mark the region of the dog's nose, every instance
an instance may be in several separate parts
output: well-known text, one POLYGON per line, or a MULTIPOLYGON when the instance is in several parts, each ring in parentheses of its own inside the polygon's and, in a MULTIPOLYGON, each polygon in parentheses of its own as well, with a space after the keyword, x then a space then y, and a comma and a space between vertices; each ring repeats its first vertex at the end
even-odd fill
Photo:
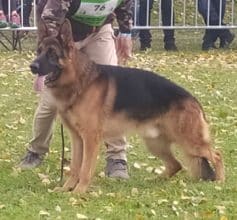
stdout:
POLYGON ((37 62, 33 62, 30 66, 31 71, 33 74, 37 74, 39 71, 39 64, 37 62))

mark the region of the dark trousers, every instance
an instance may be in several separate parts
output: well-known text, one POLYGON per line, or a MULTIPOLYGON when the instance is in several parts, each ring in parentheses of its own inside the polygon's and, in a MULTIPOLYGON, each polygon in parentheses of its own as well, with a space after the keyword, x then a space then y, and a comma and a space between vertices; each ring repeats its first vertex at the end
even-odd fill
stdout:
MULTIPOLYGON (((4 0, 0 0, 0 10, 4 11, 4 14, 7 15, 8 15, 9 10, 8 7, 8 1, 4 0)), ((10 3, 11 6, 10 11, 11 12, 17 9, 16 2, 15 0, 11 0, 10 3)))
MULTIPOLYGON (((139 15, 139 25, 142 26, 149 25, 150 23, 150 18, 151 10, 153 6, 153 0, 140 0, 139 15), (149 8, 148 12, 149 14, 147 16, 147 2, 149 2, 149 8), (147 22, 148 20, 148 24, 147 22)), ((174 21, 174 12, 173 15, 173 22, 172 19, 172 0, 161 0, 161 9, 162 25, 165 26, 170 26, 174 21)), ((151 41, 152 37, 149 30, 141 30, 139 35, 141 44, 149 45, 151 41)), ((165 29, 163 30, 164 34, 164 42, 174 41, 174 30, 172 29, 165 29)))
POLYGON ((221 0, 210 0, 209 11, 209 19, 208 16, 208 1, 206 0, 198 0, 198 10, 199 12, 202 16, 206 24, 208 23, 208 18, 209 20, 209 25, 214 25, 223 24, 223 20, 225 12, 226 2, 226 0, 222 0, 222 3, 220 6, 221 1, 221 0), (221 6, 221 15, 220 12, 220 8, 221 6))
MULTIPOLYGON (((151 10, 153 6, 153 0, 140 0, 139 13, 138 21, 140 26, 145 26, 150 24, 150 18, 151 10), (149 12, 147 15, 147 1, 149 4, 149 12)), ((150 47, 150 44, 152 40, 152 37, 150 31, 147 29, 143 29, 145 30, 140 30, 139 35, 141 44, 142 44, 147 47, 150 47)))
POLYGON ((18 1, 18 5, 17 10, 18 14, 22 15, 22 8, 23 10, 23 26, 25 27, 29 27, 30 25, 30 16, 32 9, 32 4, 33 0, 23 0, 23 7, 21 5, 21 1, 18 1))
MULTIPOLYGON (((161 0, 161 7, 162 25, 165 26, 172 26, 170 25, 174 24, 174 12, 173 15, 173 21, 172 18, 172 0, 161 0)), ((174 41, 174 29, 165 29, 163 30, 164 34, 164 42, 174 41)))
MULTIPOLYGON (((206 25, 217 25, 222 24, 220 25, 225 25, 223 21, 224 16, 225 12, 226 4, 226 0, 216 0, 210 0, 210 4, 208 9, 208 1, 206 0, 198 0, 198 10, 199 12, 202 16, 206 25), (220 6, 221 8, 221 14, 220 11, 220 6), (209 12, 208 14, 208 10, 209 8, 209 12), (209 18, 208 16, 209 14, 209 18)), ((227 29, 206 29, 205 34, 203 40, 205 41, 214 42, 216 41, 219 36, 221 38, 219 39, 226 38, 224 37, 230 33, 231 32, 227 29)))
POLYGON ((30 16, 32 9, 32 4, 33 0, 23 0, 23 25, 26 26, 30 26, 30 16))

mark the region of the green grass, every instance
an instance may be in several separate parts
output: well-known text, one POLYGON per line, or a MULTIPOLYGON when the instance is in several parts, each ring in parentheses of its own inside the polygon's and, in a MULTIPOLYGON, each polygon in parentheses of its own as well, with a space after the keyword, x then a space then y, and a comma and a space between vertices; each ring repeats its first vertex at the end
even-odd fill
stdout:
MULTIPOLYGON (((215 147, 220 149, 223 153, 226 170, 226 182, 223 184, 193 181, 184 170, 169 180, 165 180, 155 173, 147 172, 151 168, 158 168, 163 165, 160 160, 151 156, 145 149, 143 144, 137 136, 129 137, 129 144, 133 147, 127 148, 130 178, 128 181, 112 180, 108 178, 100 177, 105 164, 104 157, 104 148, 102 147, 95 177, 88 193, 82 196, 66 193, 52 193, 51 191, 54 187, 59 185, 61 141, 59 125, 57 121, 53 140, 51 144, 51 151, 41 167, 30 171, 21 171, 15 168, 25 151, 28 142, 31 137, 32 121, 38 98, 32 89, 33 76, 29 72, 29 65, 34 56, 34 51, 12 52, 1 52, 0 61, 1 66, 0 81, 0 220, 62 219, 69 220, 80 219, 80 214, 86 216, 90 219, 133 219, 137 220, 152 219, 237 219, 237 145, 237 54, 235 49, 229 50, 219 50, 208 52, 201 52, 200 47, 202 33, 184 35, 177 31, 177 44, 180 50, 177 54, 164 52, 161 31, 153 41, 153 50, 146 53, 135 52, 134 57, 128 65, 158 72, 178 83, 193 93, 202 103, 208 119, 211 125, 215 147), (136 168, 135 164, 141 165, 140 169, 136 168), (42 179, 42 174, 47 175, 42 179)), ((67 138, 66 145, 70 150, 70 144, 67 138)), ((235 43, 232 48, 237 48, 235 43)))

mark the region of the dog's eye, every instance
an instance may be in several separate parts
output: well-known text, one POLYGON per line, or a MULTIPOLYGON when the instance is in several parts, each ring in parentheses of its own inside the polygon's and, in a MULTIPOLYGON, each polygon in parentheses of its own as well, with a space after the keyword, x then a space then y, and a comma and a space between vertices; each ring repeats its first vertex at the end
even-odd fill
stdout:
POLYGON ((57 56, 55 52, 52 48, 49 48, 47 54, 48 58, 51 59, 56 60, 57 58, 57 56))

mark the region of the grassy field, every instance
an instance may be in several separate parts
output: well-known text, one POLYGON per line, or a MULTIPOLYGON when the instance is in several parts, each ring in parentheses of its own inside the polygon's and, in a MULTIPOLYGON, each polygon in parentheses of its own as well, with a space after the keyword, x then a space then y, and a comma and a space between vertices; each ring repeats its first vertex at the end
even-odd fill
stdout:
MULTIPOLYGON (((217 50, 203 53, 200 49, 202 34, 194 32, 184 35, 181 31, 176 33, 179 52, 175 53, 168 53, 163 50, 162 34, 158 35, 153 44, 153 50, 145 53, 139 53, 135 50, 134 57, 128 65, 155 71, 173 80, 193 93, 202 103, 208 119, 211 125, 215 147, 223 152, 226 169, 226 180, 224 184, 196 181, 192 180, 185 170, 168 180, 162 179, 159 174, 163 167, 160 160, 151 156, 145 149, 144 145, 137 136, 129 137, 128 160, 130 177, 129 181, 114 180, 104 177, 103 172, 105 163, 104 158, 104 148, 102 147, 95 177, 88 193, 82 196, 69 193, 53 193, 52 189, 59 185, 61 141, 59 125, 59 121, 57 121, 53 140, 51 144, 51 151, 41 167, 28 171, 20 171, 16 166, 24 153, 28 142, 31 137, 32 121, 38 98, 32 89, 33 76, 29 72, 29 65, 34 56, 34 50, 30 51, 25 50, 21 53, 17 52, 4 52, 1 47, 0 65, 1 63, 0 79, 0 220, 12 220, 61 219, 65 220, 84 219, 132 220, 159 219, 219 219, 224 220, 237 218, 237 108, 237 46, 235 42, 230 50, 217 50)), ((67 151, 67 157, 69 157, 70 143, 66 139, 67 151)))

